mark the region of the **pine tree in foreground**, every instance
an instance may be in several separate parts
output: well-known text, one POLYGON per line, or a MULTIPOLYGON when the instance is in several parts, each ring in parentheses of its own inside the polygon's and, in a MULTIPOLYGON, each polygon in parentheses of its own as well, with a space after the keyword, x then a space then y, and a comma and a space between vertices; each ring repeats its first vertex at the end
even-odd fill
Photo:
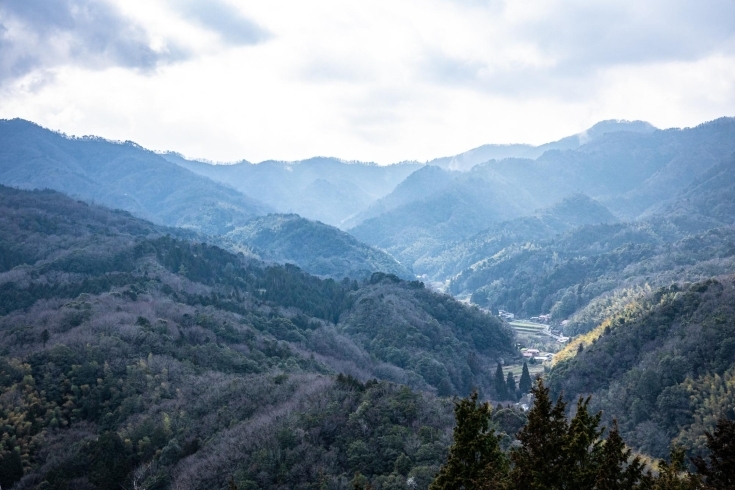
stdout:
POLYGON ((631 458, 631 449, 627 448, 619 432, 617 422, 615 420, 608 436, 603 445, 598 463, 599 468, 597 474, 595 490, 631 490, 647 488, 652 484, 652 479, 649 473, 644 472, 645 466, 638 456, 631 458))
POLYGON ((735 488, 735 421, 731 421, 724 418, 720 418, 713 433, 706 432, 707 446, 710 451, 709 462, 700 456, 691 460, 704 481, 704 488, 710 490, 731 489, 735 488))
POLYGON ((685 458, 685 452, 681 447, 676 447, 671 450, 670 463, 660 459, 658 464, 659 474, 653 481, 652 490, 697 490, 703 488, 701 484, 700 479, 686 471, 685 458))
POLYGON ((478 403, 478 392, 474 391, 469 397, 455 402, 455 410, 456 425, 453 432, 454 442, 449 451, 448 459, 431 485, 429 490, 452 490, 497 489, 501 488, 508 471, 507 459, 500 447, 499 440, 490 424, 492 409, 488 403, 478 403))
POLYGON ((662 463, 662 476, 654 479, 637 457, 631 459, 631 451, 627 449, 614 423, 607 440, 603 438, 604 429, 600 427, 601 413, 591 414, 589 410, 590 398, 578 400, 574 417, 570 421, 566 416, 566 404, 561 396, 554 404, 549 395, 549 390, 539 378, 532 390, 534 404, 528 415, 528 422, 517 435, 519 445, 510 451, 510 463, 500 448, 498 438, 489 427, 491 409, 488 403, 477 404, 477 392, 455 404, 456 425, 448 460, 431 486, 431 490, 494 489, 513 490, 688 490, 696 488, 696 479, 680 474, 682 467, 676 458, 672 464, 662 463))

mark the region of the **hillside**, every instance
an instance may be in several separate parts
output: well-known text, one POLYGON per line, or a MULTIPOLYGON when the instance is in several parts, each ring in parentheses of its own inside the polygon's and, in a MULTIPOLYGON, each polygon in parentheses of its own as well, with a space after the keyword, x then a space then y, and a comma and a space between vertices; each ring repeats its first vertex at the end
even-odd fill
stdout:
POLYGON ((394 276, 377 273, 368 282, 321 280, 291 266, 269 266, 199 242, 123 213, 76 201, 53 191, 23 191, 0 186, 0 235, 5 253, 0 282, 0 422, 8 436, 0 442, 3 488, 25 475, 13 489, 34 488, 45 480, 50 487, 118 488, 121 482, 155 488, 225 488, 231 477, 242 488, 306 488, 316 475, 333 486, 346 487, 358 470, 378 485, 412 476, 425 489, 445 455, 451 423, 451 407, 430 393, 466 393, 466 372, 485 392, 492 393, 490 375, 498 359, 516 356, 510 331, 493 317, 394 276), (421 362, 405 363, 399 355, 403 349, 421 362), (390 380, 428 391, 422 394, 391 384, 390 380))
POLYGON ((0 184, 29 189, 49 188, 86 200, 127 211, 160 224, 183 227, 211 234, 222 233, 254 216, 268 212, 270 208, 231 189, 196 175, 131 142, 119 143, 96 138, 69 138, 20 119, 0 121, 0 184))
MULTIPOLYGON (((517 230, 508 226, 492 228, 486 233, 448 250, 443 261, 425 262, 445 274, 453 274, 449 289, 455 294, 471 294, 474 302, 487 307, 497 307, 528 316, 551 312, 558 321, 570 318, 565 330, 572 334, 587 331, 600 321, 610 302, 609 295, 622 294, 626 289, 665 285, 676 280, 695 281, 733 271, 733 226, 735 222, 732 203, 735 193, 732 171, 735 160, 729 159, 715 166, 675 197, 675 202, 663 206, 659 213, 641 221, 569 227, 566 232, 556 237, 551 227, 531 220, 517 220, 517 230), (460 273, 444 264, 456 264, 466 267, 460 273)), ((416 266, 417 273, 421 273, 427 265, 416 266)), ((583 207, 571 205, 569 210, 583 207)))
POLYGON ((688 189, 692 182, 706 179, 709 172, 730 161, 735 150, 735 118, 722 118, 693 128, 636 132, 605 132, 573 150, 549 150, 535 160, 512 158, 484 162, 457 177, 444 176, 451 181, 433 193, 402 204, 362 223, 350 230, 358 239, 386 250, 420 274, 422 262, 436 262, 435 258, 461 241, 502 222, 523 216, 532 216, 535 210, 551 206, 565 198, 582 192, 605 206, 619 219, 628 221, 649 216, 676 202, 680 194, 688 189))
POLYGON ((517 199, 516 191, 506 186, 492 186, 488 181, 463 175, 453 180, 440 191, 424 199, 413 201, 364 222, 348 231, 360 240, 366 243, 386 250, 404 264, 413 264, 422 257, 434 254, 452 244, 485 229, 493 223, 527 214, 526 203, 517 199))
POLYGON ((165 153, 162 157, 195 173, 232 187, 267 204, 280 213, 296 213, 306 218, 341 227, 344 220, 368 207, 373 202, 389 193, 402 181, 422 165, 415 163, 406 163, 384 166, 359 162, 347 162, 333 158, 320 157, 294 162, 269 161, 253 164, 245 161, 234 164, 218 165, 184 159, 179 154, 165 153))
POLYGON ((579 226, 606 223, 613 223, 617 220, 604 206, 581 193, 570 197, 550 207, 536 211, 533 215, 499 223, 432 256, 421 258, 415 263, 416 271, 421 274, 427 274, 431 279, 438 280, 454 276, 496 254, 510 245, 541 241, 579 226))
POLYGON ((363 244, 350 235, 334 227, 318 222, 305 219, 293 214, 289 215, 270 214, 266 216, 253 219, 223 236, 220 242, 237 251, 241 249, 246 252, 255 253, 263 260, 281 263, 293 263, 309 273, 314 275, 339 279, 346 277, 361 279, 368 278, 374 271, 394 274, 404 279, 414 279, 413 274, 386 253, 363 244))
POLYGON ((566 397, 593 394, 592 408, 602 410, 606 421, 616 418, 625 439, 631 446, 649 455, 665 456, 672 441, 691 449, 694 454, 701 454, 704 448, 704 431, 713 429, 716 419, 721 415, 731 416, 733 405, 733 377, 735 373, 735 276, 726 276, 693 284, 677 284, 657 290, 628 306, 625 312, 611 316, 594 331, 569 347, 568 352, 562 354, 549 375, 549 383, 555 393, 564 392, 566 397))
MULTIPOLYGON (((483 306, 501 308, 527 316, 550 313, 559 322, 579 311, 595 299, 620 288, 650 285, 662 285, 678 280, 696 281, 713 275, 735 272, 735 250, 732 246, 735 230, 731 227, 716 228, 698 233, 683 233, 668 222, 650 222, 634 224, 598 225, 579 228, 558 238, 534 243, 512 245, 465 270, 451 281, 450 288, 455 295, 461 292, 472 293, 472 301, 483 306)), ((595 320, 589 318, 584 321, 573 321, 566 328, 569 333, 578 333, 592 327, 595 320)))
POLYGON ((366 209, 352 216, 343 223, 344 228, 352 228, 367 220, 375 217, 409 203, 419 201, 448 187, 453 177, 453 173, 431 165, 427 165, 410 174, 388 194, 374 202, 366 209))

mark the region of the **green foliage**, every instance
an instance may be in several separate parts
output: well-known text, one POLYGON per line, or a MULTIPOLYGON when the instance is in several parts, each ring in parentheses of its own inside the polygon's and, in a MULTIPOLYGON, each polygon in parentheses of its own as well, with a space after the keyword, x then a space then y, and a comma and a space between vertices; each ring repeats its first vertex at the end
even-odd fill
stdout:
POLYGON ((488 402, 478 404, 478 393, 474 391, 470 396, 455 403, 455 413, 456 425, 453 432, 453 443, 449 450, 448 458, 430 488, 432 490, 466 490, 478 488, 498 488, 508 471, 508 462, 500 448, 499 439, 490 423, 492 410, 488 402))
POLYGON ((478 405, 476 392, 467 398, 455 403, 456 425, 448 459, 432 484, 430 489, 518 489, 641 490, 655 488, 696 488, 697 478, 687 474, 682 477, 682 453, 674 452, 672 463, 660 462, 660 476, 654 478, 645 468, 639 457, 631 458, 631 450, 626 448, 615 423, 607 438, 603 439, 604 428, 600 428, 601 414, 591 415, 588 410, 590 399, 580 399, 570 421, 565 414, 566 405, 561 396, 554 404, 549 396, 549 390, 540 379, 533 389, 534 405, 528 414, 528 421, 517 434, 517 442, 507 455, 501 450, 498 437, 489 424, 491 409, 487 403, 478 405))
POLYGON ((707 445, 710 452, 709 461, 700 456, 696 457, 693 461, 698 473, 702 478, 706 489, 723 489, 735 487, 735 422, 721 417, 717 423, 713 433, 706 432, 707 445))
MULTIPOLYGON (((309 488, 317 480, 328 486, 345 486, 357 470, 376 488, 427 487, 446 454, 451 418, 449 401, 372 378, 387 378, 424 388, 431 382, 442 395, 458 393, 471 382, 470 358, 478 378, 494 356, 512 354, 512 333, 495 318, 428 289, 418 281, 406 282, 391 274, 376 273, 363 283, 315 278, 292 265, 269 266, 208 244, 185 240, 192 234, 176 234, 117 212, 79 203, 52 192, 25 192, 0 187, 1 237, 17 249, 9 279, 0 288, 0 461, 5 487, 22 476, 51 488, 172 487, 227 488, 231 479, 238 488, 309 488)), ((510 413, 497 423, 516 426, 521 417, 510 413)))
POLYGON ((503 374, 502 366, 498 363, 497 363, 494 381, 495 395, 498 400, 507 400, 509 397, 508 387, 506 383, 506 380, 503 374))
POLYGON ((612 416, 618 419, 622 436, 638 451, 660 458, 666 456, 672 442, 684 445, 692 455, 702 454, 705 449, 705 432, 713 430, 718 418, 729 413, 735 402, 733 379, 735 361, 730 340, 735 336, 735 284, 732 276, 700 282, 686 287, 677 285, 657 290, 639 304, 606 321, 607 331, 595 330, 597 337, 580 352, 570 357, 560 355, 547 380, 554 393, 594 394, 595 407, 604 411, 608 421, 612 416))
POLYGON ((523 364, 522 373, 518 385, 519 391, 523 394, 529 393, 532 387, 532 382, 528 368, 527 364, 525 361, 523 364))
POLYGON ((247 252, 255 248, 261 259, 281 263, 293 263, 311 274, 338 279, 346 277, 359 280, 367 278, 375 271, 394 274, 405 279, 413 279, 413 274, 386 253, 361 243, 352 236, 334 227, 315 221, 310 221, 294 214, 282 215, 270 214, 266 216, 255 218, 225 235, 222 239, 222 243, 235 250, 242 249, 247 252))
POLYGON ((515 379, 513 373, 509 371, 506 378, 506 389, 509 399, 513 400, 516 399, 516 393, 517 389, 515 379))

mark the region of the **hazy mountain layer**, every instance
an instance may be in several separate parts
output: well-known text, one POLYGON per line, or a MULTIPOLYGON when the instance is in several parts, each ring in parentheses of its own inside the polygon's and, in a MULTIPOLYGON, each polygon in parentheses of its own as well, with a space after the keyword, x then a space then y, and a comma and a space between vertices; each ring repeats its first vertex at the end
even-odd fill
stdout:
MULTIPOLYGON (((735 159, 729 159, 714 167, 679 195, 677 202, 665 206, 660 213, 644 221, 579 227, 554 238, 551 229, 527 218, 504 224, 448 250, 443 261, 426 262, 437 267, 445 263, 463 265, 468 267, 452 279, 450 290, 456 294, 472 294, 473 301, 485 306, 503 308, 520 314, 531 315, 551 312, 560 321, 576 312, 567 328, 569 333, 585 332, 602 320, 598 314, 607 310, 605 296, 615 289, 667 284, 677 280, 697 281, 707 277, 734 272, 734 268, 735 183, 734 173, 735 159)), ((457 268, 443 270, 448 274, 455 272, 457 268)), ((568 210, 582 207, 571 205, 568 210)))
POLYGON ((437 166, 427 165, 415 171, 407 177, 389 194, 372 203, 368 208, 345 221, 344 226, 348 228, 353 228, 368 219, 375 218, 382 214, 395 209, 403 205, 422 200, 447 188, 451 183, 453 176, 452 172, 443 170, 437 166))
POLYGON ((603 223, 612 223, 618 220, 604 206, 581 193, 570 197, 553 206, 535 212, 533 216, 523 217, 508 221, 502 222, 448 248, 435 256, 424 257, 416 261, 415 266, 418 274, 427 274, 432 280, 442 280, 457 274, 479 262, 493 256, 511 244, 541 241, 579 226, 603 223))
POLYGON ((255 216, 270 211, 269 207, 226 187, 196 175, 132 143, 118 143, 96 138, 69 138, 22 120, 0 120, 0 183, 22 188, 50 188, 83 199, 102 203, 110 207, 122 209, 161 224, 183 227, 214 234, 225 232, 255 216))
POLYGON ((226 184, 273 207, 277 211, 285 213, 296 213, 307 218, 338 226, 353 215, 367 208, 372 202, 389 193, 403 180, 422 165, 415 163, 407 163, 385 166, 356 162, 346 162, 333 158, 316 158, 293 162, 268 161, 257 164, 246 162, 228 165, 214 165, 202 162, 187 160, 178 155, 169 153, 161 156, 198 174, 226 184))
POLYGON ((252 219, 246 224, 226 234, 221 242, 229 248, 257 254, 261 259, 281 263, 294 263, 311 274, 338 279, 346 277, 361 279, 368 277, 374 272, 391 273, 405 279, 413 279, 414 275, 388 254, 360 242, 352 236, 334 227, 302 218, 294 214, 287 215, 269 214, 269 215, 252 219))
POLYGON ((620 218, 631 219, 650 214, 676 201, 678 195, 687 189, 692 182, 707 178, 708 172, 729 159, 735 150, 735 119, 723 118, 691 129, 644 132, 606 132, 574 150, 549 150, 537 159, 508 159, 483 163, 458 176, 433 172, 432 186, 438 190, 427 196, 419 194, 414 198, 400 186, 382 201, 401 204, 361 223, 350 231, 365 242, 385 249, 420 274, 423 263, 433 263, 432 270, 442 269, 436 258, 459 242, 479 232, 516 217, 532 215, 535 209, 548 207, 568 196, 581 192, 599 201, 620 218))
POLYGON ((545 152, 551 150, 573 150, 606 133, 621 132, 649 133, 655 131, 655 127, 644 121, 626 121, 606 120, 598 123, 582 133, 566 137, 557 141, 537 146, 525 144, 512 144, 506 145, 488 144, 451 157, 443 157, 429 161, 428 164, 451 170, 468 171, 475 165, 492 160, 500 160, 508 158, 517 158, 536 159, 545 152))
POLYGON ((495 186, 481 178, 470 178, 465 174, 453 180, 442 190, 424 199, 407 203, 381 215, 367 220, 348 231, 362 241, 386 250, 404 264, 413 264, 424 256, 436 254, 448 245, 468 237, 497 222, 527 214, 527 203, 517 197, 515 190, 507 186, 495 186))

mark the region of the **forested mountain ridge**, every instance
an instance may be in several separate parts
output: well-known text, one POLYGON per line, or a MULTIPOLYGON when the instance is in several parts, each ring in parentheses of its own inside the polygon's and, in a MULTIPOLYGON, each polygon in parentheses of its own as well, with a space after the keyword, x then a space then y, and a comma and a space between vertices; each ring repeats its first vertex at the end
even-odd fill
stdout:
POLYGON ((535 210, 548 207, 565 198, 581 192, 603 204, 619 219, 628 221, 658 213, 667 206, 676 204, 679 194, 687 191, 693 180, 705 179, 709 172, 730 161, 735 151, 735 118, 722 118, 693 128, 662 130, 647 132, 613 132, 605 133, 573 150, 551 150, 534 160, 513 158, 485 162, 458 176, 445 174, 448 184, 432 194, 402 204, 356 226, 349 231, 366 243, 383 248, 421 274, 420 262, 430 262, 457 243, 504 221, 533 214, 535 210))
POLYGON ((23 120, 0 120, 0 184, 29 189, 53 189, 84 199, 127 211, 160 224, 183 227, 211 234, 222 233, 254 216, 267 213, 271 208, 238 192, 188 171, 133 143, 117 143, 98 138, 70 138, 23 120))
POLYGON ((229 232, 217 241, 234 250, 257 254, 260 259, 280 263, 294 263, 311 274, 323 277, 365 279, 375 272, 381 272, 394 274, 404 279, 414 279, 414 275, 387 253, 361 243, 352 236, 334 227, 318 222, 308 220, 296 215, 270 214, 266 216, 255 218, 229 232))
POLYGON ((162 157, 194 172, 230 186, 267 204, 280 213, 296 213, 306 218, 320 221, 335 226, 341 226, 346 219, 368 207, 371 203, 389 193, 402 181, 423 165, 410 162, 384 166, 359 162, 347 162, 334 158, 318 157, 295 162, 267 161, 255 164, 245 161, 233 164, 216 165, 186 159, 174 153, 164 153, 162 157))
POLYGON ((562 352, 549 377, 549 383, 555 393, 563 391, 567 397, 593 395, 591 408, 603 411, 605 420, 617 419, 624 438, 630 445, 647 454, 659 457, 665 456, 672 442, 680 444, 695 454, 701 454, 705 444, 704 431, 713 431, 716 420, 721 416, 732 417, 735 398, 733 387, 735 372, 735 276, 729 275, 692 284, 677 284, 656 290, 629 305, 626 310, 610 317, 592 332, 568 347, 568 354, 562 352))
POLYGON ((378 216, 364 221, 348 231, 365 243, 385 249, 403 263, 413 265, 419 258, 433 255, 445 248, 449 244, 475 234, 494 223, 528 214, 527 203, 518 199, 517 192, 511 187, 502 185, 494 186, 487 180, 466 174, 461 174, 436 193, 422 199, 408 202, 378 216))
POLYGON ((608 223, 613 223, 617 221, 610 211, 599 203, 583 194, 575 194, 550 207, 536 211, 533 215, 499 223, 479 233, 448 248, 435 256, 423 257, 416 262, 417 270, 435 280, 441 280, 455 275, 496 254, 511 244, 533 242, 548 239, 579 226, 608 223))
POLYGON ((427 165, 410 174, 388 194, 374 202, 366 209, 347 219, 343 224, 347 228, 353 228, 368 219, 375 217, 409 203, 420 200, 444 189, 450 185, 453 173, 432 165, 427 165))
MULTIPOLYGON (((522 314, 551 313, 560 321, 575 313, 566 329, 571 334, 585 332, 599 320, 600 306, 609 300, 608 296, 614 290, 664 285, 677 280, 697 281, 709 277, 733 272, 733 226, 735 222, 735 181, 733 175, 735 159, 730 158, 713 167, 678 195, 675 202, 661 206, 661 212, 641 221, 591 225, 571 229, 557 236, 544 236, 542 227, 536 226, 524 234, 490 230, 485 239, 482 234, 478 243, 461 244, 454 249, 477 250, 476 261, 451 279, 450 289, 455 294, 472 294, 475 303, 488 307, 498 307, 522 314)), ((450 249, 451 257, 462 257, 461 252, 450 249)))
POLYGON ((379 486, 412 478, 425 489, 445 455, 451 423, 450 407, 429 393, 466 393, 463 376, 470 371, 484 391, 491 393, 490 375, 498 359, 516 355, 510 332, 498 319, 424 288, 420 282, 405 282, 392 275, 376 274, 367 282, 323 280, 309 275, 294 266, 270 266, 187 238, 123 213, 76 201, 53 191, 25 191, 0 187, 0 226, 4 250, 9 250, 0 279, 0 418, 5 436, 0 444, 2 487, 35 488, 44 482, 51 487, 116 488, 136 482, 150 488, 225 488, 231 477, 240 488, 309 488, 316 480, 347 489, 357 470, 379 486), (386 314, 407 319, 406 331, 385 324, 386 314), (419 394, 384 381, 360 382, 372 378, 391 380, 428 391, 419 394), (420 362, 404 362, 390 354, 403 349, 420 362), (436 335, 449 349, 436 349, 436 335), (339 372, 358 378, 333 378, 339 372), (366 327, 380 324, 382 331, 366 327))

